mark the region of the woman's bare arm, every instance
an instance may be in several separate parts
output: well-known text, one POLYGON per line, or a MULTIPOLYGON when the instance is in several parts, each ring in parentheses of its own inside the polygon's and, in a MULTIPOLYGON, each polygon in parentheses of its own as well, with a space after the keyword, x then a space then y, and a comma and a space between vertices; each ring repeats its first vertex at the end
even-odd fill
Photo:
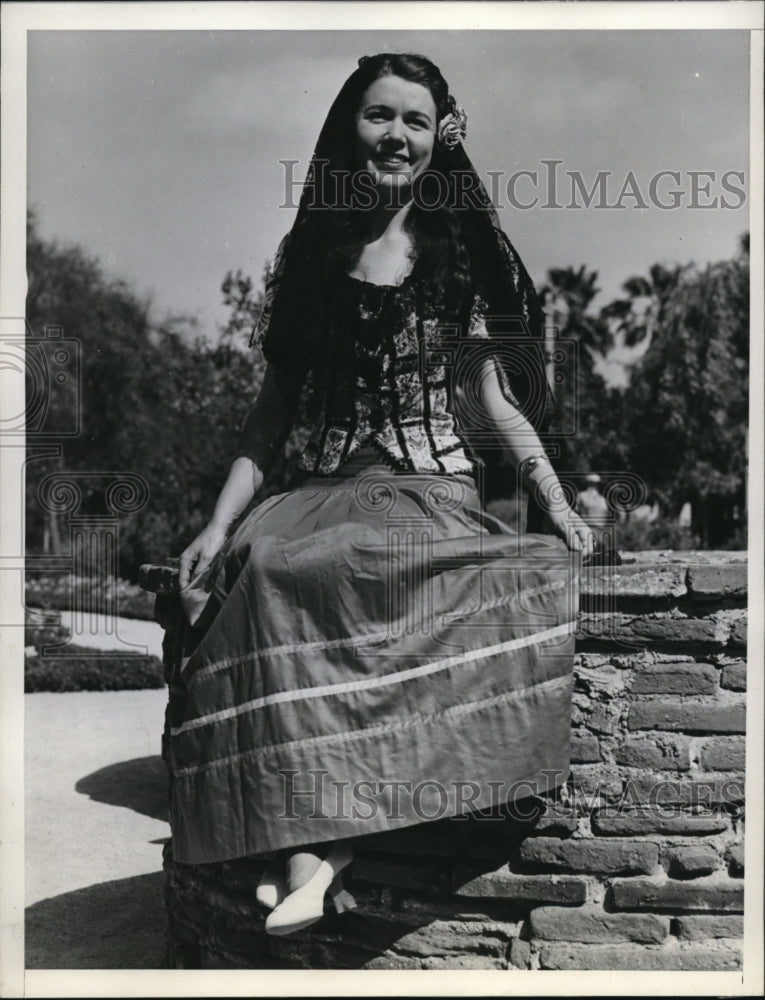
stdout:
MULTIPOLYGON (((544 454, 544 449, 532 425, 508 399, 503 392, 494 359, 490 357, 485 359, 480 371, 479 397, 492 420, 503 448, 517 467, 527 459, 544 454)), ((585 556, 592 553, 594 545, 593 533, 583 520, 565 502, 559 481, 551 465, 544 463, 537 466, 527 477, 527 483, 535 488, 540 502, 557 534, 565 539, 570 548, 582 551, 585 556)))
POLYGON ((265 476, 285 442, 294 424, 302 382, 269 364, 259 394, 247 416, 240 432, 238 454, 231 467, 208 524, 181 556, 179 582, 181 588, 187 586, 191 578, 202 572, 222 546, 229 527, 250 502, 262 486, 265 476))

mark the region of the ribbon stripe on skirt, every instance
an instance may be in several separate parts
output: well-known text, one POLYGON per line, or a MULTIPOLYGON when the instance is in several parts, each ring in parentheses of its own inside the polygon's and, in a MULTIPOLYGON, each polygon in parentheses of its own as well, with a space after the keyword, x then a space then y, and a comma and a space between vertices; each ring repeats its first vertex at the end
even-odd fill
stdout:
POLYGON ((411 825, 550 790, 567 777, 578 562, 562 541, 547 535, 521 535, 483 509, 472 477, 399 472, 374 464, 353 475, 309 478, 295 490, 267 499, 245 516, 212 564, 180 594, 197 640, 182 670, 180 694, 170 728, 169 757, 173 776, 171 810, 174 857, 184 863, 205 863, 411 825))

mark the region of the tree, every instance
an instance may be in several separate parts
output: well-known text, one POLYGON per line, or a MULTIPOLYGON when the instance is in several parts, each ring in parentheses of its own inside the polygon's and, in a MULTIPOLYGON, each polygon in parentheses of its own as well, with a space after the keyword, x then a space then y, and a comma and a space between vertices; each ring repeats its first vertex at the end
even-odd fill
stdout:
POLYGON ((573 345, 574 350, 566 349, 561 352, 564 359, 556 367, 556 375, 561 379, 555 390, 564 428, 575 429, 576 435, 565 437, 561 468, 576 471, 620 468, 623 455, 614 417, 621 407, 621 393, 608 387, 597 366, 613 346, 614 340, 610 324, 603 315, 592 311, 592 303, 598 293, 597 275, 583 265, 576 269, 570 267, 549 269, 547 282, 539 294, 550 320, 555 317, 559 340, 573 345))
MULTIPOLYGON (((138 299, 122 282, 107 280, 97 261, 86 256, 78 246, 63 247, 39 237, 33 213, 28 216, 27 270, 28 276, 27 321, 33 335, 42 338, 47 327, 61 327, 64 336, 77 342, 81 361, 81 379, 68 381, 62 393, 54 383, 38 388, 49 394, 50 411, 48 424, 51 429, 72 425, 75 410, 79 407, 81 430, 77 437, 65 439, 61 458, 30 462, 27 480, 28 547, 40 549, 47 536, 56 548, 60 530, 54 512, 42 512, 37 501, 37 488, 42 477, 51 471, 141 471, 156 439, 156 430, 147 432, 146 403, 155 407, 162 371, 160 352, 150 338, 149 304, 138 299), (43 517, 47 516, 47 531, 40 531, 43 517)), ((79 480, 84 493, 81 512, 95 514, 104 511, 104 494, 95 479, 79 480)))
MULTIPOLYGON (((51 394, 51 426, 70 420, 72 407, 81 406, 81 431, 77 437, 64 440, 61 458, 30 463, 27 484, 27 544, 29 551, 44 551, 45 541, 56 537, 56 515, 42 512, 36 492, 42 477, 52 471, 81 473, 126 472, 143 477, 149 489, 149 503, 141 510, 120 519, 120 572, 134 578, 141 563, 178 553, 208 517, 235 447, 236 433, 252 391, 252 364, 248 355, 224 339, 212 347, 200 337, 193 320, 183 317, 154 322, 148 302, 138 298, 124 282, 107 278, 97 260, 89 257, 77 246, 62 247, 40 237, 32 214, 28 224, 28 280, 27 321, 34 334, 41 337, 46 327, 55 324, 78 343, 81 357, 81 378, 74 394, 51 394)), ((96 514, 105 512, 104 483, 96 474, 78 479, 84 491, 81 513, 96 514)))
POLYGON ((648 277, 638 276, 629 277, 622 287, 627 294, 625 298, 615 300, 602 310, 603 318, 617 320, 617 330, 623 334, 625 347, 641 346, 647 350, 656 331, 662 328, 666 320, 665 312, 683 276, 691 270, 691 266, 653 264, 649 269, 648 277))
MULTIPOLYGON (((704 546, 724 544, 735 529, 735 509, 742 513, 745 501, 748 386, 749 268, 748 241, 744 236, 735 259, 714 264, 701 271, 689 266, 673 273, 676 280, 652 285, 654 323, 641 334, 651 339, 646 352, 634 368, 625 398, 633 467, 655 490, 671 510, 677 512, 685 501, 692 502, 695 528, 704 546)), ((627 317, 626 322, 638 331, 641 325, 627 317)))

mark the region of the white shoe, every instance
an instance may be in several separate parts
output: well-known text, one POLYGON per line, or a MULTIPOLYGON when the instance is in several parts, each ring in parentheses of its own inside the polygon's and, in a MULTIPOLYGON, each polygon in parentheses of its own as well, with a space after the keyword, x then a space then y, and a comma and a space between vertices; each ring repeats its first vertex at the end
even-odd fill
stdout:
POLYGON ((349 842, 334 842, 313 876, 302 886, 285 897, 281 903, 268 915, 264 928, 269 935, 284 936, 300 930, 316 922, 322 917, 324 910, 324 897, 327 890, 332 888, 334 894, 340 890, 338 875, 353 859, 353 850, 349 842))
POLYGON ((273 910, 287 895, 287 886, 282 859, 278 857, 269 863, 264 871, 255 893, 257 901, 262 905, 273 910))

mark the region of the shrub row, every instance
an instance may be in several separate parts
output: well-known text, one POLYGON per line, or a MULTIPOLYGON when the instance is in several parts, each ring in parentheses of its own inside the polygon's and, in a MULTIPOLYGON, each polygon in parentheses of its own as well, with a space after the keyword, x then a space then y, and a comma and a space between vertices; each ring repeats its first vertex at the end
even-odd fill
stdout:
POLYGON ((130 655, 93 650, 72 645, 67 648, 67 655, 32 655, 25 659, 25 693, 54 692, 135 690, 149 688, 159 688, 164 686, 162 662, 156 657, 149 655, 130 655))

